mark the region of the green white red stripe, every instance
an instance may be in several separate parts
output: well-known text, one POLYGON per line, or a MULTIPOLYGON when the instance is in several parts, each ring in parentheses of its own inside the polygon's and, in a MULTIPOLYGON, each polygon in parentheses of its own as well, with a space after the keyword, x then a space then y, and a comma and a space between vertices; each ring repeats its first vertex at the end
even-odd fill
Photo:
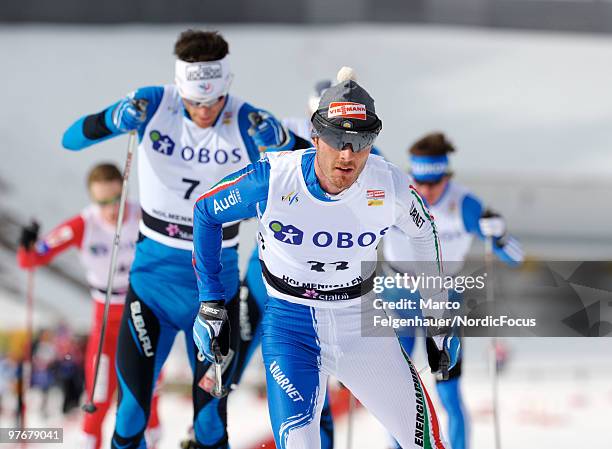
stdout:
POLYGON ((435 225, 433 216, 429 213, 420 195, 417 190, 414 186, 410 184, 409 187, 412 194, 414 196, 421 207, 423 213, 431 224, 432 229, 434 236, 436 255, 436 260, 438 268, 439 273, 442 274, 443 270, 442 263, 442 259, 440 251, 440 243, 438 234, 437 229, 435 225))
POLYGON ((203 199, 210 197, 218 192, 230 187, 238 183, 242 179, 247 176, 255 170, 250 170, 240 175, 231 175, 225 178, 215 185, 210 189, 198 198, 197 202, 203 199))
POLYGON ((425 449, 446 449, 441 437, 439 424, 431 398, 426 390, 420 377, 409 357, 402 347, 401 350, 410 370, 415 390, 415 404, 423 403, 422 409, 423 421, 422 440, 417 426, 415 430, 415 445, 421 446, 425 449))
POLYGON ((431 415, 428 423, 432 424, 431 425, 431 434, 427 434, 433 437, 433 446, 431 440, 428 441, 429 447, 437 449, 446 449, 441 439, 439 424, 435 409, 428 393, 424 386, 419 374, 417 373, 422 392, 425 397, 427 402, 426 413, 431 415))

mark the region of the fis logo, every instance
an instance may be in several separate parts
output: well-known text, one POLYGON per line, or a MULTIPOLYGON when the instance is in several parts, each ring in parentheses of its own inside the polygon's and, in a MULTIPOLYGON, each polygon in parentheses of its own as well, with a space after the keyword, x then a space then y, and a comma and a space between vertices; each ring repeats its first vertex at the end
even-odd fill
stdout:
POLYGON ((283 202, 288 202, 289 205, 293 205, 291 204, 296 203, 299 201, 298 194, 293 191, 286 195, 283 195, 281 198, 283 202))
POLYGON ((154 150, 162 154, 170 156, 173 154, 175 146, 174 142, 169 136, 161 134, 158 130, 152 130, 149 135, 152 142, 152 146, 154 150))
POLYGON ((213 202, 214 208, 214 213, 215 215, 243 201, 242 200, 239 189, 232 189, 226 197, 218 201, 215 198, 213 202))
POLYGON ((270 223, 269 227, 274 233, 274 238, 284 243, 295 245, 301 245, 303 240, 304 232, 292 225, 284 225, 280 222, 275 220, 270 223))

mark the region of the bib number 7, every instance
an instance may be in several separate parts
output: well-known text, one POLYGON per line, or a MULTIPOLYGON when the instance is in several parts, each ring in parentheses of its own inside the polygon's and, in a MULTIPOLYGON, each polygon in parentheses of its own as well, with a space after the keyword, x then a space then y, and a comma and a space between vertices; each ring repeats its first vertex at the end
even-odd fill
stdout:
POLYGON ((182 182, 188 184, 189 186, 185 192, 184 197, 184 199, 191 199, 191 196, 193 192, 200 183, 200 181, 192 179, 186 178, 182 178, 182 182))

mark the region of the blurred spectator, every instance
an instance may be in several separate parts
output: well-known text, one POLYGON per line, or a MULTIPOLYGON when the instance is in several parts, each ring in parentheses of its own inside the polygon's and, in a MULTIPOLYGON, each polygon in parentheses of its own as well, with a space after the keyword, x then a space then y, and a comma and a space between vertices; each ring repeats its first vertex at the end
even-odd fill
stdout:
POLYGON ((43 330, 38 333, 33 342, 32 356, 31 387, 40 389, 42 397, 41 410, 42 417, 48 417, 48 403, 49 389, 53 386, 54 382, 53 374, 51 368, 57 356, 52 332, 48 330, 43 330))

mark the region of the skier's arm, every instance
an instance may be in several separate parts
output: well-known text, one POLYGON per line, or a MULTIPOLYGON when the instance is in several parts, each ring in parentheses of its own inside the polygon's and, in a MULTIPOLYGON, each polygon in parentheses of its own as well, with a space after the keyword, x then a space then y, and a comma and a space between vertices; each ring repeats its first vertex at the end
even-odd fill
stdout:
MULTIPOLYGON (((417 269, 416 275, 440 277, 444 276, 442 267, 440 243, 434 221, 422 198, 411 184, 412 179, 398 169, 394 167, 395 188, 397 193, 396 210, 396 226, 410 237, 416 258, 414 265, 417 269)), ((449 370, 455 366, 459 357, 460 341, 448 326, 431 326, 426 329, 426 336, 428 360, 432 373, 441 373, 443 379, 447 380, 449 370)), ((422 298, 426 299, 430 298, 436 303, 440 305, 448 301, 448 293, 445 289, 427 288, 420 286, 419 291, 422 298)), ((438 319, 449 318, 442 308, 422 310, 424 316, 438 319)), ((444 283, 434 283, 440 285, 444 283)))
POLYGON ((289 151, 297 149, 303 149, 312 147, 312 143, 298 136, 291 131, 272 115, 264 110, 256 108, 248 103, 244 103, 238 113, 238 123, 242 139, 246 147, 251 162, 255 162, 259 160, 261 152, 270 151, 289 151))
MULTIPOLYGON (((461 206, 464 225, 467 232, 475 235, 482 240, 486 239, 486 234, 482 228, 483 220, 491 219, 500 220, 503 224, 503 217, 498 215, 486 217, 487 214, 478 198, 468 194, 464 198, 461 206)), ((493 236, 493 251, 498 258, 505 263, 511 266, 519 266, 523 261, 524 255, 519 241, 505 231, 505 223, 501 226, 504 230, 493 236)))
POLYGON ((55 228, 45 237, 34 244, 32 248, 28 249, 23 246, 19 247, 17 253, 17 262, 21 268, 32 268, 38 266, 47 264, 58 255, 73 246, 80 247, 81 245, 85 226, 84 221, 80 215, 78 215, 61 224, 55 228))
POLYGON ((425 269, 424 274, 428 275, 442 275, 442 265, 440 244, 433 218, 421 197, 411 183, 411 178, 396 167, 392 167, 397 200, 395 206, 395 226, 408 236, 413 247, 415 258, 415 263, 421 268, 425 269))
POLYGON ((64 148, 71 150, 80 150, 92 145, 125 133, 133 129, 137 131, 140 140, 148 122, 155 113, 162 99, 163 93, 163 87, 158 86, 140 88, 120 100, 97 113, 86 115, 80 118, 65 131, 62 141, 64 148), (146 111, 137 117, 131 116, 130 102, 144 99, 147 103, 146 111))
POLYGON ((267 160, 261 160, 246 167, 225 178, 198 199, 194 207, 194 240, 193 263, 197 279, 200 301, 225 300, 224 289, 219 277, 222 268, 221 264, 222 224, 228 222, 254 217, 258 214, 258 202, 261 211, 267 198, 270 166, 267 160), (235 204, 229 205, 228 199, 231 195, 235 204))

